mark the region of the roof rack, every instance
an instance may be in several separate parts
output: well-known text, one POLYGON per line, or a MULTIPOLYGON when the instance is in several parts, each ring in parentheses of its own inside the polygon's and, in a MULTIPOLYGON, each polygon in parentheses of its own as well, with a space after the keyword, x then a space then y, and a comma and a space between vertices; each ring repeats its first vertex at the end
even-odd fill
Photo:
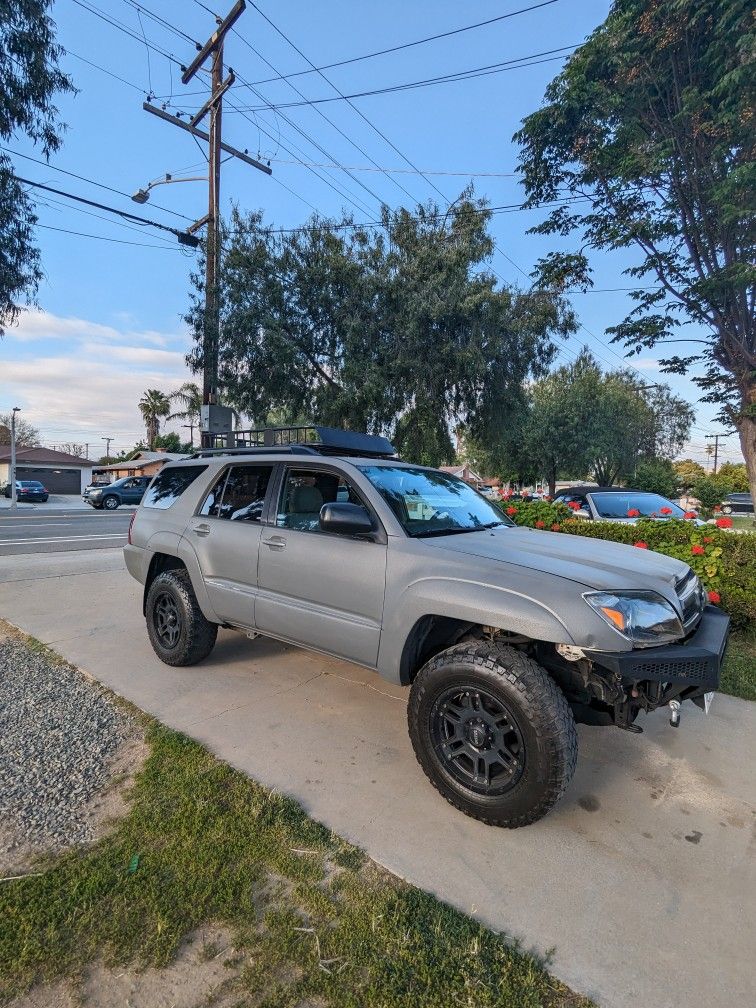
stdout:
POLYGON ((396 456, 396 448, 384 437, 317 425, 306 426, 278 427, 243 430, 213 436, 213 447, 196 452, 191 458, 230 454, 261 454, 280 453, 307 454, 388 458, 396 456))

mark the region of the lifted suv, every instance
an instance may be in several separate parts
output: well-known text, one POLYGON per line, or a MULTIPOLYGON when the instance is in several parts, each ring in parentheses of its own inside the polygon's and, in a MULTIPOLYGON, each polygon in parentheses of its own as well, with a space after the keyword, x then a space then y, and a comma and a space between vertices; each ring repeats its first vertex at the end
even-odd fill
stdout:
POLYGON ((636 715, 669 704, 673 724, 679 723, 680 702, 689 699, 706 710, 717 684, 728 631, 728 616, 707 603, 699 580, 683 561, 619 544, 517 527, 467 484, 443 472, 399 461, 385 439, 322 428, 251 432, 255 447, 202 453, 164 467, 151 485, 133 521, 125 556, 129 572, 144 585, 143 606, 152 647, 165 664, 181 666, 200 662, 213 649, 219 625, 264 634, 359 663, 410 689, 408 715, 410 736, 419 762, 433 784, 454 807, 489 824, 518 828, 538 820, 554 806, 570 783, 577 759, 576 721, 640 731, 636 715))

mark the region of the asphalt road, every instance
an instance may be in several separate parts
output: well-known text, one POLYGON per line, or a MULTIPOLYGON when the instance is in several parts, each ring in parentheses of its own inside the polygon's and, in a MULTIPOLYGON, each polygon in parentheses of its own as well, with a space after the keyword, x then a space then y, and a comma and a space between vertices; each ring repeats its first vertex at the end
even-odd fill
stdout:
POLYGON ((121 508, 113 512, 89 510, 22 510, 15 513, 6 510, 0 511, 0 557, 28 554, 44 554, 63 551, 78 551, 117 547, 125 544, 130 520, 134 508, 121 508))
POLYGON ((709 716, 685 703, 681 728, 671 728, 663 710, 642 719, 643 735, 579 725, 580 751, 575 779, 554 812, 531 827, 511 831, 487 827, 456 812, 430 787, 413 755, 406 727, 407 692, 356 666, 271 641, 221 630, 214 652, 198 666, 173 669, 158 662, 149 645, 141 609, 141 587, 127 575, 119 548, 0 559, 0 615, 33 635, 166 724, 203 742, 222 758, 267 786, 292 795, 317 819, 360 846, 390 870, 542 953, 554 948, 551 969, 575 989, 593 996, 601 1008, 730 1008, 753 1003, 756 921, 756 705, 718 694, 709 716))

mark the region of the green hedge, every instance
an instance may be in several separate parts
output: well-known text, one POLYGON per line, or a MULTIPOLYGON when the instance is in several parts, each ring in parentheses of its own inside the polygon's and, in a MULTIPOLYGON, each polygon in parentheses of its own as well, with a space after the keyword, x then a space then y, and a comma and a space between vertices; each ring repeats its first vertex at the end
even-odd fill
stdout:
POLYGON ((743 628, 756 625, 756 533, 736 532, 710 525, 700 526, 688 521, 641 519, 634 525, 611 522, 597 522, 575 518, 566 506, 545 501, 503 503, 501 508, 516 524, 634 545, 643 543, 646 548, 683 560, 698 574, 714 601, 729 613, 735 626, 743 628))

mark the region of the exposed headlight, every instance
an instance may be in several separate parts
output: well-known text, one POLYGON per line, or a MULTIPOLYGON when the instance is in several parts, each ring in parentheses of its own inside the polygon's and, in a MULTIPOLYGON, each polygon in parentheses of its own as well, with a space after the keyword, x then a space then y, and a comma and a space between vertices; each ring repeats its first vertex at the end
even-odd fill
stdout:
POLYGON ((681 638, 684 632, 679 615, 670 603, 654 592, 630 592, 626 593, 597 592, 584 594, 585 601, 614 629, 630 640, 635 646, 645 647, 663 644, 681 638))
POLYGON ((89 491, 89 496, 96 497, 102 496, 103 491, 98 489, 99 490, 95 490, 89 491))

